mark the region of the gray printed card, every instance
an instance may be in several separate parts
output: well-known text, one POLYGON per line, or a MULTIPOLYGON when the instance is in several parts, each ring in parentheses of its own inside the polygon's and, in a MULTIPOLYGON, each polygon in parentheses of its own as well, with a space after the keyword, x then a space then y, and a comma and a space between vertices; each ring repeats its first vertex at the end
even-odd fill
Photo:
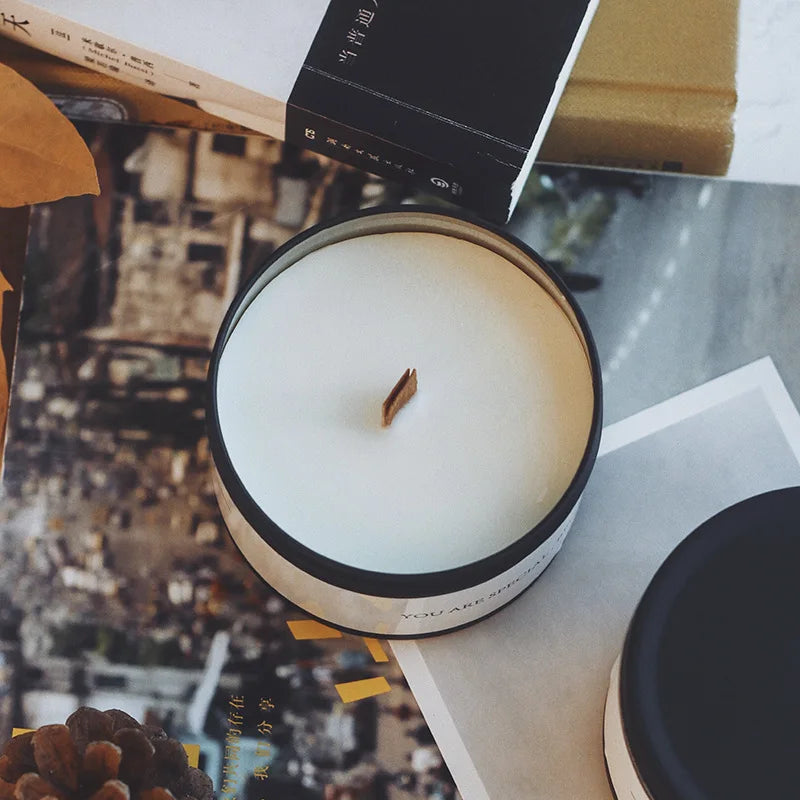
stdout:
POLYGON ((770 358, 765 358, 605 428, 598 459, 572 529, 555 561, 527 592, 496 615, 460 632, 426 640, 393 643, 394 651, 465 800, 612 800, 603 759, 602 718, 611 667, 620 651, 630 617, 650 578, 671 550, 705 520, 731 504, 764 491, 800 484, 800 418, 770 358))

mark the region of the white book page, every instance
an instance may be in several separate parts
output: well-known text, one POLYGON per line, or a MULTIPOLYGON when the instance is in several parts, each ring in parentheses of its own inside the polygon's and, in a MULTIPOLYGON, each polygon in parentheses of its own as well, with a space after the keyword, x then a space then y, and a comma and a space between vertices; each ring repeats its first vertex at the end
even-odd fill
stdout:
POLYGON ((200 3, 187 0, 140 0, 136 2, 117 0, 30 0, 29 4, 135 45, 167 57, 282 102, 287 100, 329 4, 327 0, 239 0, 233 3, 220 0, 205 0, 200 3))
POLYGON ((631 615, 651 577, 672 549, 706 519, 729 505, 765 491, 800 484, 800 417, 770 359, 763 359, 604 429, 601 451, 573 527, 555 561, 524 595, 494 616, 460 632, 423 640, 393 643, 393 649, 465 800, 576 800, 613 800, 603 761, 602 718, 611 667, 621 649, 631 615))

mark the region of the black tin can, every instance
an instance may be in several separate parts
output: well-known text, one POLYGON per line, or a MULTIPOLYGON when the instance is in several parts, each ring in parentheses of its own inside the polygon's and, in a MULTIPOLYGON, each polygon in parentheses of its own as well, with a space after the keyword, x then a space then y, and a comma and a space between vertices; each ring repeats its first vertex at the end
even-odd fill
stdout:
MULTIPOLYGON (((387 637, 418 637, 463 627, 499 609, 530 585, 557 553, 571 524, 597 454, 602 421, 602 381, 594 342, 583 314, 556 273, 531 249, 501 230, 460 214, 413 206, 371 210, 325 223, 305 232, 280 248, 237 295, 221 327, 210 364, 207 423, 215 470, 214 481, 222 513, 234 541, 258 574, 280 593, 313 616, 344 629, 387 637), (387 570, 357 567, 310 547, 274 519, 270 508, 258 502, 247 488, 229 448, 220 418, 220 361, 237 324, 261 292, 269 292, 271 282, 302 259, 329 246, 377 234, 400 232, 435 234, 479 246, 503 258, 536 282, 568 321, 570 336, 578 337, 580 357, 590 377, 591 391, 586 438, 567 488, 542 519, 531 528, 521 529, 510 543, 471 562, 444 569, 410 569, 400 561, 387 570)), ((378 528, 364 539, 383 535, 378 528)))
POLYGON ((800 514, 800 486, 761 494, 728 508, 701 525, 674 550, 654 576, 632 618, 621 655, 614 667, 606 705, 604 733, 606 762, 612 785, 619 800, 728 800, 762 798, 773 800, 800 797, 800 514))

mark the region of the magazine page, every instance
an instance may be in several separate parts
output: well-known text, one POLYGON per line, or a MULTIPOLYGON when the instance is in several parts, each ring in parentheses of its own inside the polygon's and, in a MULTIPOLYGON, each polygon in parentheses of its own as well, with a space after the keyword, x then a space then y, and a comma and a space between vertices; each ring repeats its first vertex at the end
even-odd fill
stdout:
POLYGON ((679 542, 713 514, 751 495, 800 483, 800 419, 770 359, 763 359, 604 429, 599 458, 570 533, 554 562, 523 596, 481 624, 447 636, 412 642, 395 642, 392 646, 465 800, 504 798, 562 800, 612 800, 603 758, 603 711, 612 664, 620 653, 630 617, 656 569, 679 542))
POLYGON ((8 377, 13 370, 13 360, 16 343, 17 322, 20 302, 20 290, 27 234, 29 210, 26 206, 19 208, 0 208, 0 471, 2 467, 2 454, 4 447, 9 395, 8 377))
POLYGON ((204 423, 205 369, 219 323, 239 284, 281 243, 322 216, 383 199, 399 201, 402 195, 364 174, 268 140, 127 127, 87 127, 103 185, 101 198, 76 198, 35 208, 31 224, 19 342, 13 383, 0 522, 0 732, 61 722, 77 707, 118 708, 199 749, 199 764, 212 778, 220 800, 455 798, 453 783, 395 660, 385 643, 341 633, 310 620, 265 585, 238 554, 222 524, 212 486, 204 423))

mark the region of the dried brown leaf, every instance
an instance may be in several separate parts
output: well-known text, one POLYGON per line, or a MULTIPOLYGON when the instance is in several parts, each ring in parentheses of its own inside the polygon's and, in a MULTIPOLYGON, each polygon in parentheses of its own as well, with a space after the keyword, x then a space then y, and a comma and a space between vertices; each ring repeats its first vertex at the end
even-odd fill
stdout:
POLYGON ((68 196, 100 193, 95 166, 90 152, 72 124, 62 115, 51 101, 32 84, 7 66, 0 64, 0 95, 3 107, 0 116, 0 206, 12 207, 52 201, 68 196))

